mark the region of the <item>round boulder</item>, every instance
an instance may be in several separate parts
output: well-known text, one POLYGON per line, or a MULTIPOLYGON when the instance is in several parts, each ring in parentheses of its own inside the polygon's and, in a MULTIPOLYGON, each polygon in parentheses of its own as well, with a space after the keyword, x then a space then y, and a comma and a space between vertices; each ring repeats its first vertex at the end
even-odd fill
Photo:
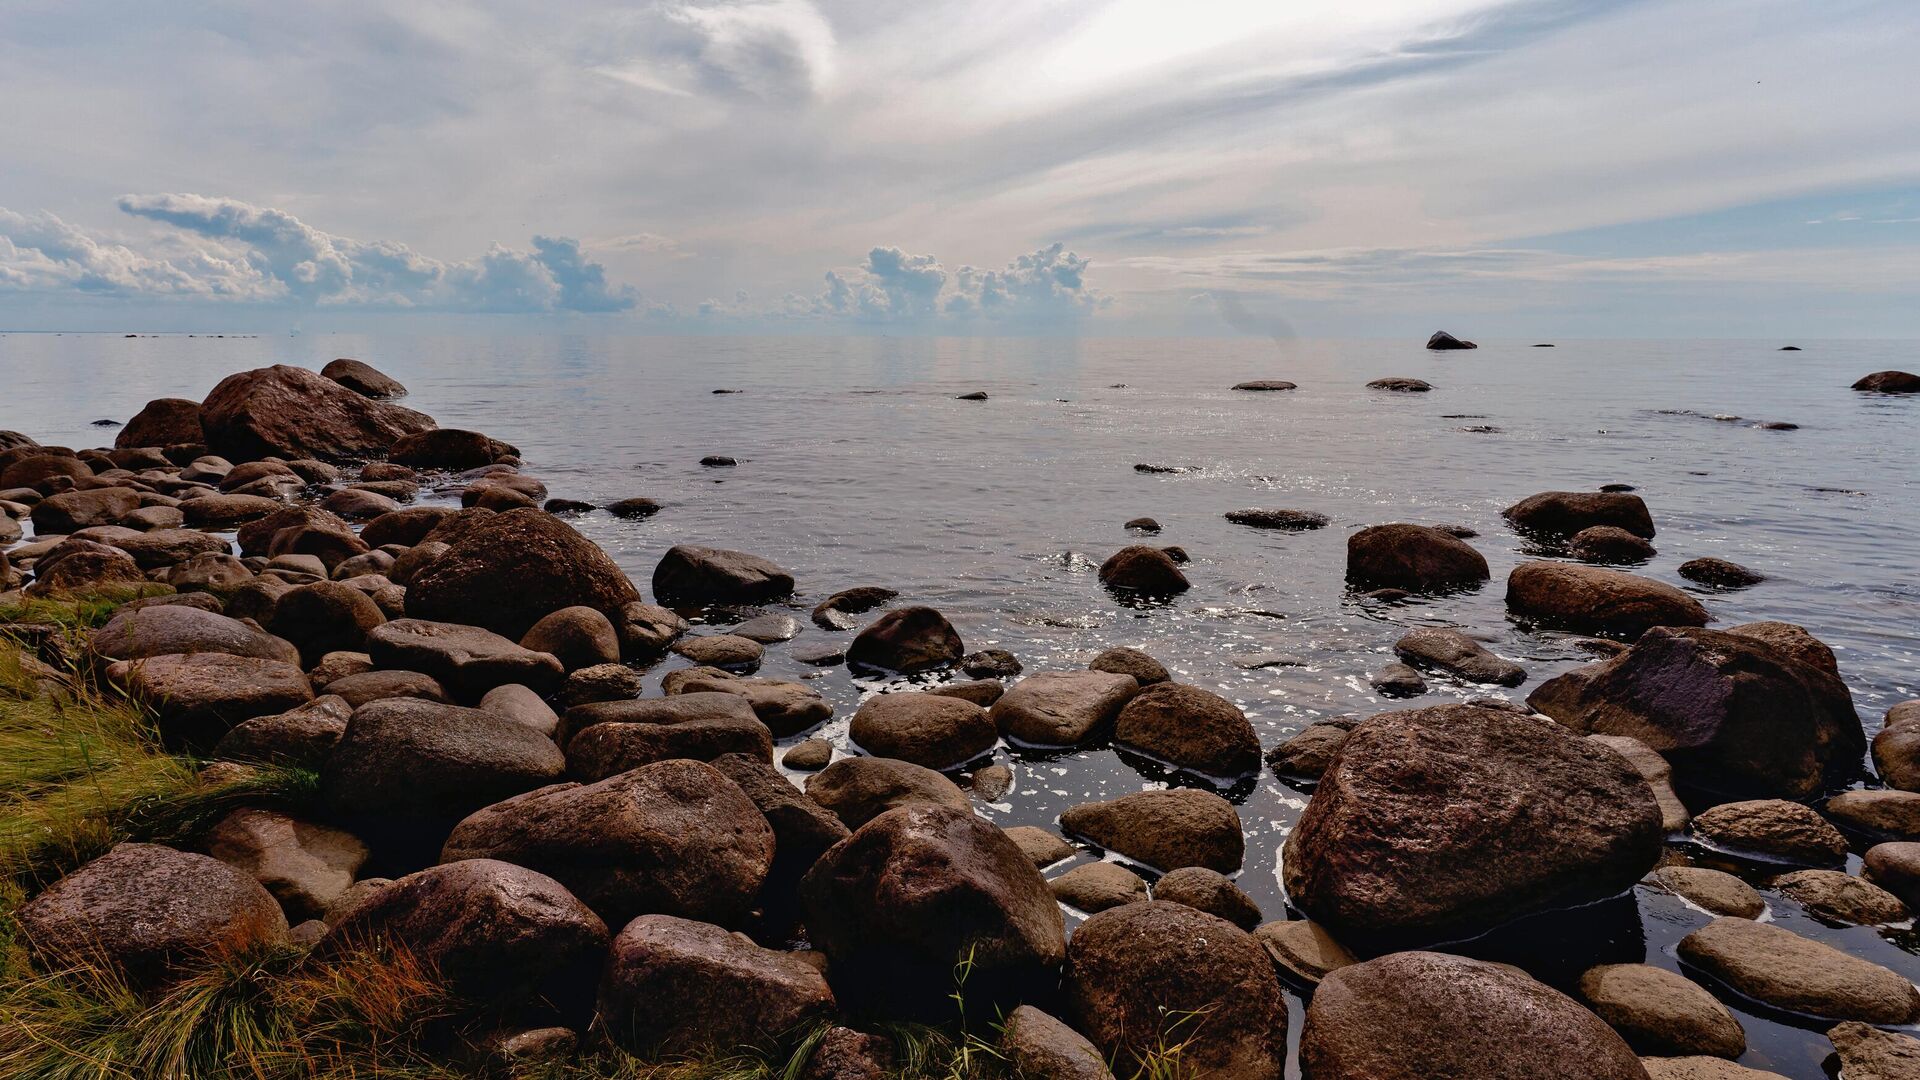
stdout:
POLYGON ((819 969, 790 954, 763 948, 712 924, 660 914, 636 917, 615 937, 599 996, 598 1019, 616 1043, 634 1053, 680 1055, 704 1052, 736 1052, 743 1046, 773 1047, 804 1032, 808 1026, 834 1014, 835 998, 819 969))
POLYGON ((1077 804, 1062 813, 1059 821, 1063 830, 1154 869, 1170 872, 1186 866, 1201 866, 1227 874, 1239 869, 1244 858, 1245 842, 1241 821, 1231 802, 1211 792, 1178 788, 1137 792, 1108 801, 1077 804))
POLYGON ((954 768, 987 753, 998 740, 998 731, 983 707, 958 698, 915 692, 877 694, 863 703, 852 718, 850 732, 853 741, 870 753, 938 770, 954 768))
POLYGON ((1414 592, 1436 592, 1472 586, 1489 579, 1490 573, 1486 559, 1463 541, 1441 530, 1416 524, 1396 523, 1365 528, 1348 537, 1346 579, 1350 584, 1367 589, 1391 588, 1414 592))
POLYGON ((406 609, 409 617, 479 626, 518 641, 545 615, 573 606, 586 606, 602 612, 617 611, 640 598, 632 583, 607 554, 556 517, 536 509, 518 509, 490 516, 472 527, 439 558, 415 572, 406 591, 406 609))
POLYGON ((912 674, 948 666, 959 660, 966 653, 961 637, 946 618, 932 607, 911 606, 888 611, 856 636, 846 651, 846 662, 851 667, 912 674))
POLYGON ((1165 681, 1142 689, 1122 708, 1116 720, 1113 735, 1115 744, 1143 753, 1181 770, 1223 780, 1234 779, 1258 771, 1261 764, 1259 740, 1246 716, 1234 703, 1201 688, 1165 681))
POLYGON ((1099 581, 1112 590, 1149 597, 1161 597, 1175 595, 1190 589, 1190 583, 1171 558, 1162 550, 1144 545, 1133 545, 1122 549, 1107 559, 1099 569, 1099 581))

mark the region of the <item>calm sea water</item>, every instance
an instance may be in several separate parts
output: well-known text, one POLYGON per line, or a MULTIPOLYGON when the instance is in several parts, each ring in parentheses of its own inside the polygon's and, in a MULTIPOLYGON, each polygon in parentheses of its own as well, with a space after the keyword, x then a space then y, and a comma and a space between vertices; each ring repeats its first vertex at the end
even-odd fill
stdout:
MULTIPOLYGON (((1920 367, 1920 343, 1826 342, 1650 341, 1486 342, 1475 352, 1430 354, 1416 341, 505 338, 0 336, 0 425, 73 447, 112 441, 94 419, 124 420, 152 396, 202 396, 225 373, 277 361, 316 367, 336 356, 360 357, 408 383, 412 408, 512 441, 554 495, 592 500, 648 495, 667 509, 644 523, 591 514, 577 522, 645 587, 659 554, 681 541, 745 549, 794 569, 805 607, 842 587, 882 584, 946 612, 971 648, 1006 647, 1032 671, 1078 666, 1109 645, 1141 646, 1186 680, 1240 703, 1269 746, 1320 717, 1406 707, 1377 697, 1367 684, 1407 626, 1455 625, 1530 669, 1529 688, 1584 659, 1562 636, 1524 632, 1505 617, 1501 580, 1529 551, 1498 511, 1534 491, 1634 484, 1656 517, 1658 556, 1639 571, 1677 584, 1681 561, 1713 554, 1762 570, 1770 579, 1754 589, 1701 597, 1719 625, 1770 618, 1805 624, 1834 648, 1870 734, 1888 706, 1920 691, 1920 401, 1852 393, 1851 381, 1875 369, 1920 367), (1353 529, 1388 521, 1462 524, 1477 530, 1495 581, 1475 593, 1388 607, 1356 602, 1343 587, 1344 540, 1353 529), (1165 526, 1156 543, 1186 547, 1194 589, 1171 606, 1142 610, 1119 605, 1097 585, 1095 567, 1132 538, 1121 524, 1144 514, 1165 526), (1223 512, 1251 506, 1322 511, 1332 527, 1284 535, 1228 525, 1223 512), (1388 374, 1425 378, 1436 390, 1414 396, 1366 390, 1363 383, 1388 374), (1246 671, 1231 658, 1256 651, 1294 654, 1305 666, 1246 671), (1234 393, 1231 384, 1256 377, 1294 380, 1293 393, 1234 393), (1179 475, 1141 475, 1134 463, 1197 466, 1179 475), (737 457, 734 469, 700 468, 709 453, 737 457)), ((1592 962, 1643 961, 1674 967, 1673 944, 1706 917, 1645 889, 1559 930, 1550 925, 1464 947, 1518 961, 1562 987, 1592 962)), ((1018 784, 988 815, 1004 824, 1050 824, 1063 807, 1167 781, 1104 747, 1051 758, 1012 759, 1018 784)), ((1285 914, 1275 855, 1309 794, 1265 774, 1233 791, 1250 838, 1242 884, 1273 918, 1285 914)), ((1750 1033, 1746 1064, 1796 1077, 1823 1076, 1824 1027, 1733 1003, 1750 1033)), ((1920 979, 1920 940, 1911 931, 1824 927, 1769 891, 1774 919, 1920 979)), ((840 710, 822 733, 838 742, 863 689, 835 668, 813 682, 840 710)), ((762 674, 791 678, 813 673, 774 646, 762 674)), ((1486 693, 1431 678, 1427 705, 1486 693)), ((1724 864, 1763 887, 1765 869, 1724 864)), ((796 646, 829 638, 809 623, 796 646)))

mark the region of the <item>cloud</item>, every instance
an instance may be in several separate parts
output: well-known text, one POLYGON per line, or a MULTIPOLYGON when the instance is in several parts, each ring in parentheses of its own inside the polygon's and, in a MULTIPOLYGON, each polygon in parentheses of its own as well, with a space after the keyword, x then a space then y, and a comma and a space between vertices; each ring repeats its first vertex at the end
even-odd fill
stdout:
POLYGON ((697 54, 713 79, 770 102, 819 94, 834 76, 836 43, 832 25, 809 0, 754 0, 747 2, 679 6, 668 10, 668 18, 692 29, 701 38, 697 54))
POLYGON ((640 297, 631 287, 609 284, 603 266, 586 258, 577 239, 535 236, 531 253, 495 245, 477 259, 450 262, 427 257, 395 241, 362 241, 317 230, 290 213, 230 199, 191 194, 124 195, 117 204, 127 215, 171 227, 182 235, 166 238, 182 250, 166 258, 142 254, 122 244, 104 244, 49 213, 27 216, 0 208, 0 287, 26 291, 73 289, 93 293, 324 305, 347 305, 483 312, 616 312, 634 309, 640 297))
POLYGON ((1018 257, 999 270, 982 270, 966 264, 949 273, 934 255, 911 255, 896 247, 873 247, 862 267, 825 273, 826 288, 809 302, 790 295, 770 314, 791 317, 841 318, 890 323, 961 322, 976 318, 1045 325, 1071 322, 1112 304, 1111 298, 1086 285, 1085 274, 1090 262, 1057 243, 1018 257))

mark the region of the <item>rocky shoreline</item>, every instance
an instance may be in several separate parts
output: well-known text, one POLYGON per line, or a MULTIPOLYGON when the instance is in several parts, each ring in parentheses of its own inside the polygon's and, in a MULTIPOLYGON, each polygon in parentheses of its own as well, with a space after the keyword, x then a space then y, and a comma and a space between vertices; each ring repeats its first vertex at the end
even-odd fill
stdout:
MULTIPOLYGON (((951 1020, 957 964, 971 1015, 1006 1015, 996 1046, 1013 1069, 1032 1076, 1130 1075, 1174 1046, 1187 1076, 1280 1077, 1289 1066, 1288 994, 1309 996, 1296 1062, 1306 1077, 1765 1076, 1730 1064, 1747 1043, 1720 995, 1827 1028, 1851 1078, 1871 1061, 1913 1062, 1920 1045, 1888 1030, 1920 1022, 1920 990, 1885 967, 1763 921, 1767 904, 1740 878, 1691 862, 1673 839, 1779 864, 1778 890, 1834 924, 1899 925, 1920 897, 1920 703, 1897 704, 1869 749, 1835 656, 1806 628, 1765 621, 1717 630, 1691 594, 1622 569, 1652 553, 1654 514, 1632 491, 1538 493, 1505 512, 1544 552, 1508 576, 1507 609, 1526 623, 1592 635, 1600 661, 1538 685, 1521 708, 1499 699, 1326 721, 1266 748, 1241 709, 1132 649, 1111 649, 1083 670, 1023 672, 1016 656, 971 651, 940 612, 872 585, 814 582, 750 553, 681 545, 665 553, 648 584, 654 601, 565 520, 588 504, 551 498, 512 445, 391 403, 405 388, 364 363, 338 360, 319 373, 279 366, 231 375, 202 400, 157 399, 119 430, 113 449, 72 451, 0 432, 0 542, 33 537, 0 555, 0 592, 47 600, 115 590, 156 593, 121 606, 76 657, 85 674, 151 705, 168 746, 208 759, 215 778, 271 763, 315 770, 319 797, 306 816, 247 806, 220 820, 194 850, 126 843, 27 901, 16 917, 43 965, 103 952, 140 986, 162 987, 201 954, 293 939, 320 964, 370 940, 400 943, 503 1018, 497 1041, 560 1057, 601 1040, 647 1056, 771 1046, 827 1023, 817 1075, 887 1072, 875 1020, 951 1020), (1719 917, 1680 941, 1686 976, 1643 964, 1601 965, 1557 990, 1518 970, 1446 950, 1528 918, 1579 920, 1645 881, 1719 917), (1070 807, 1055 830, 995 827, 972 811, 1005 793, 1004 765, 970 769, 999 744, 1039 753, 1099 739, 1164 767, 1183 784, 1070 807), (834 709, 808 684, 754 676, 768 650, 790 648, 796 594, 845 586, 811 610, 814 624, 852 637, 807 661, 927 679, 867 698, 852 717, 853 757, 810 740, 784 747, 774 768, 775 745, 816 729, 834 709), (1290 918, 1271 922, 1236 884, 1250 832, 1223 791, 1266 766, 1313 793, 1283 852, 1290 918), (670 672, 661 697, 642 697, 639 670, 671 651, 696 666, 670 672), (1073 839, 1118 857, 1050 876, 1073 839), (461 508, 406 504, 434 489, 457 492, 461 508), (716 634, 700 611, 749 609, 716 634)), ((1387 522, 1348 538, 1347 582, 1377 600, 1483 587, 1491 573, 1469 530, 1387 522)), ((1497 688, 1524 685, 1529 673, 1461 632, 1427 628, 1407 633, 1373 684, 1385 696, 1418 694, 1428 674, 1497 688)), ((1135 543, 1101 564, 1100 582, 1130 602, 1185 591, 1182 550, 1135 543)), ((1682 574, 1720 589, 1757 584, 1760 574, 1722 560, 1696 560, 1682 574)), ((1262 507, 1226 515, 1254 529, 1318 529, 1318 514, 1262 507)), ((1905 392, 1897 371, 1861 380, 1860 391, 1905 392)), ((604 508, 643 517, 661 508, 639 496, 604 508)))

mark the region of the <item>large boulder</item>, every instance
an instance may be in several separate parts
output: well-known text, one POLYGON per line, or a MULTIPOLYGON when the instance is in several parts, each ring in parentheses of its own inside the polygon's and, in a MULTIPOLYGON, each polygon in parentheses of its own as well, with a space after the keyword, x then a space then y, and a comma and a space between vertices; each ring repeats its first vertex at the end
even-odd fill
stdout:
POLYGON ((964 809, 910 804, 880 814, 822 855, 801 881, 800 894, 811 938, 829 957, 836 993, 844 1000, 886 1002, 891 1015, 913 1014, 942 1006, 953 988, 955 964, 968 963, 967 990, 969 1003, 1015 1000, 1051 986, 1066 950, 1063 915, 1039 872, 1006 833, 964 809))
POLYGON ((568 710, 568 722, 580 722, 580 710, 603 710, 598 716, 636 715, 666 722, 627 721, 593 722, 566 742, 569 775, 582 781, 597 781, 658 762, 679 759, 704 762, 726 754, 743 754, 765 762, 772 759, 772 737, 767 727, 755 717, 742 699, 730 695, 702 694, 684 697, 704 699, 699 704, 700 713, 670 713, 657 707, 664 702, 679 702, 681 698, 647 699, 594 703, 568 710))
POLYGON ((205 437, 200 422, 201 403, 189 399, 175 398, 152 399, 116 433, 114 444, 116 448, 162 447, 202 443, 205 437))
POLYGON ((912 804, 932 804, 970 813, 972 806, 966 794, 939 772, 904 761, 873 757, 848 757, 835 761, 806 780, 805 794, 840 818, 850 828, 856 829, 889 810, 912 804))
POLYGON ((326 364, 320 371, 322 377, 332 380, 365 397, 376 399, 388 399, 403 396, 407 393, 405 386, 395 379, 359 360, 348 358, 338 358, 326 364))
POLYGON ((313 699, 311 684, 298 666, 284 661, 215 653, 173 654, 113 662, 106 670, 107 678, 156 711, 159 730, 169 744, 194 749, 210 748, 235 725, 255 717, 284 712, 313 699))
POLYGON ((1190 583, 1171 557, 1160 549, 1145 545, 1131 545, 1110 556, 1099 568, 1098 577, 1102 584, 1115 591, 1147 597, 1162 597, 1175 595, 1190 589, 1190 583))
POLYGON ((1250 722, 1238 706, 1216 694, 1184 683, 1162 682, 1147 687, 1130 699, 1117 716, 1113 734, 1114 744, 1136 750, 1173 767, 1212 778, 1234 779, 1257 771, 1261 766, 1260 744, 1250 722))
POLYGON ((322 581, 294 588, 277 599, 268 625, 274 634, 294 643, 305 666, 311 667, 329 652, 358 651, 365 645, 368 632, 387 621, 380 609, 366 593, 340 582, 322 581))
POLYGON ((317 373, 283 364, 234 374, 221 381, 201 404, 200 423, 211 451, 236 462, 273 456, 335 460, 378 455, 405 436, 434 428, 430 417, 409 409, 373 401, 317 373))
POLYGON ((638 915, 659 913, 725 924, 736 923, 752 905, 771 864, 775 847, 774 833, 752 801, 724 775, 705 763, 672 759, 632 770, 592 784, 563 783, 536 790, 475 811, 455 827, 441 851, 442 861, 498 859, 537 870, 557 879, 611 925, 623 925, 638 915))
POLYGON ((875 695, 862 704, 851 720, 850 734, 856 744, 872 754, 901 760, 932 769, 949 769, 975 759, 990 750, 998 740, 998 733, 986 711, 977 704, 956 698, 920 692, 901 692, 875 695))
POLYGON ((1039 747, 1064 747, 1078 744, 1110 725, 1139 690, 1139 682, 1131 675, 1092 670, 1035 674, 1015 684, 991 706, 990 715, 1000 732, 1012 741, 1039 747))
POLYGON ((140 507, 139 494, 133 488, 105 487, 63 492, 46 498, 33 505, 30 516, 38 535, 70 534, 96 526, 113 525, 140 507))
POLYGON ((775 857, 768 881, 784 886, 796 881, 829 847, 850 835, 850 830, 832 813, 798 789, 765 760, 745 754, 731 753, 717 757, 710 763, 740 788, 762 813, 775 836, 775 857))
POLYGON ((641 598, 632 583, 607 554, 555 516, 533 509, 517 509, 491 516, 473 526, 440 557, 416 572, 407 587, 406 608, 409 617, 480 626, 516 640, 547 614, 577 605, 614 613, 641 598))
POLYGON ((1920 393, 1920 375, 1897 370, 1888 370, 1874 373, 1863 377, 1854 383, 1851 388, 1858 391, 1898 394, 1911 393, 1920 393))
POLYGON ((1477 349, 1477 343, 1460 339, 1445 330, 1434 331, 1427 342, 1426 349, 1436 351, 1477 349))
POLYGON ((301 820, 273 810, 249 807, 235 810, 213 827, 206 837, 206 851, 211 856, 254 877, 279 903, 293 920, 317 919, 351 884, 370 852, 356 836, 338 829, 301 820))
POLYGON ((652 589, 661 604, 696 606, 719 603, 758 604, 782 599, 792 594, 795 584, 792 573, 766 559, 742 552, 690 545, 676 545, 668 550, 657 565, 652 577, 652 589))
POLYGON ((1513 614, 1553 627, 1584 633, 1614 634, 1634 639, 1652 627, 1700 627, 1709 622, 1709 614, 1697 599, 1670 585, 1634 574, 1599 567, 1548 561, 1534 561, 1520 564, 1510 573, 1505 603, 1513 614))
POLYGON ((291 642, 231 617, 184 604, 123 608, 88 638, 87 650, 100 661, 132 660, 171 654, 215 653, 292 663, 300 661, 299 651, 291 642))
POLYGON ((494 860, 475 859, 435 866, 400 878, 373 892, 336 919, 313 953, 321 962, 382 943, 406 949, 440 975, 455 992, 478 1000, 516 1002, 540 996, 559 1002, 579 998, 592 984, 606 956, 610 936, 603 921, 555 880, 530 869, 494 860))
POLYGON ((1225 1080, 1279 1080, 1285 1073, 1288 1019, 1286 1002, 1271 961, 1255 938, 1224 920, 1180 904, 1154 901, 1117 906, 1092 916, 1075 931, 1068 949, 1067 1004, 1075 1024, 1125 1072, 1138 1071, 1168 1048, 1179 1044, 1180 1075, 1225 1080))
POLYGON ((407 617, 377 625, 366 634, 366 651, 376 666, 418 671, 433 677, 460 700, 475 701, 494 688, 509 684, 525 685, 537 692, 548 692, 558 686, 564 674, 560 661, 551 654, 531 651, 502 636, 479 627, 407 617))
POLYGON ((1920 989, 1896 972, 1780 927, 1739 918, 1719 918, 1683 938, 1678 946, 1679 958, 1719 979, 1739 993, 1778 1010, 1834 1020, 1856 1020, 1874 1024, 1901 1025, 1920 1019, 1920 989))
POLYGON ((1154 869, 1168 872, 1187 866, 1200 866, 1226 874, 1238 871, 1245 856, 1245 840, 1241 821, 1231 802, 1211 792, 1178 788, 1137 792, 1102 802, 1081 803, 1065 810, 1059 820, 1063 830, 1154 869))
POLYGON ((1865 748, 1865 736, 1846 687, 1835 675, 1799 662, 1757 638, 1710 630, 1655 628, 1644 633, 1632 648, 1614 659, 1545 682, 1527 700, 1533 708, 1582 733, 1632 736, 1668 757, 1681 784, 1723 791, 1802 798, 1816 794, 1827 782, 1856 772, 1865 748))
POLYGON ((1299 1050, 1303 1074, 1316 1080, 1641 1080, 1648 1074, 1626 1042, 1599 1018, 1568 997, 1512 967, 1434 952, 1401 952, 1335 970, 1318 984, 1308 1008, 1299 1050))
POLYGON ((107 965, 123 973, 135 986, 154 986, 198 961, 284 940, 288 926, 277 902, 254 878, 215 859, 152 844, 123 843, 60 880, 19 908, 14 917, 23 936, 44 968, 55 969, 68 964, 107 965))
POLYGON ((890 610, 857 635, 846 651, 846 661, 850 667, 877 669, 905 674, 911 674, 951 665, 964 655, 965 649, 960 636, 947 619, 933 607, 913 606, 890 610))
POLYGON ((792 955, 763 948, 706 922, 658 914, 635 918, 615 937, 599 997, 599 1022, 616 1043, 634 1053, 656 1056, 738 1051, 742 1047, 774 1047, 803 1033, 811 1024, 833 1016, 836 999, 818 968, 792 955))
POLYGON ((1395 523, 1364 528, 1348 537, 1346 578, 1350 584, 1367 589, 1390 588, 1423 593, 1469 587, 1489 579, 1490 573, 1486 559, 1461 539, 1429 526, 1395 523))
POLYGON ((413 433, 393 441, 387 458, 393 463, 420 469, 463 470, 480 468, 518 456, 519 450, 512 445, 473 431, 437 428, 413 433))
POLYGON ((1649 785, 1621 755, 1542 720, 1506 710, 1457 705, 1379 714, 1356 727, 1330 765, 1286 843, 1283 862, 1289 901, 1345 941, 1390 947, 1455 940, 1535 912, 1592 902, 1627 890, 1658 862, 1664 841, 1661 813, 1649 785))
POLYGON ((1655 529, 1644 501, 1637 495, 1621 492, 1544 492, 1529 497, 1505 509, 1502 515, 1518 529, 1547 536, 1568 537, 1597 526, 1616 527, 1641 538, 1653 538, 1655 529))
POLYGON ((1470 682, 1514 687, 1524 683, 1528 675, 1522 666, 1494 655, 1478 642, 1457 630, 1437 627, 1417 627, 1401 637, 1394 645, 1395 653, 1410 665, 1440 670, 1470 682))

